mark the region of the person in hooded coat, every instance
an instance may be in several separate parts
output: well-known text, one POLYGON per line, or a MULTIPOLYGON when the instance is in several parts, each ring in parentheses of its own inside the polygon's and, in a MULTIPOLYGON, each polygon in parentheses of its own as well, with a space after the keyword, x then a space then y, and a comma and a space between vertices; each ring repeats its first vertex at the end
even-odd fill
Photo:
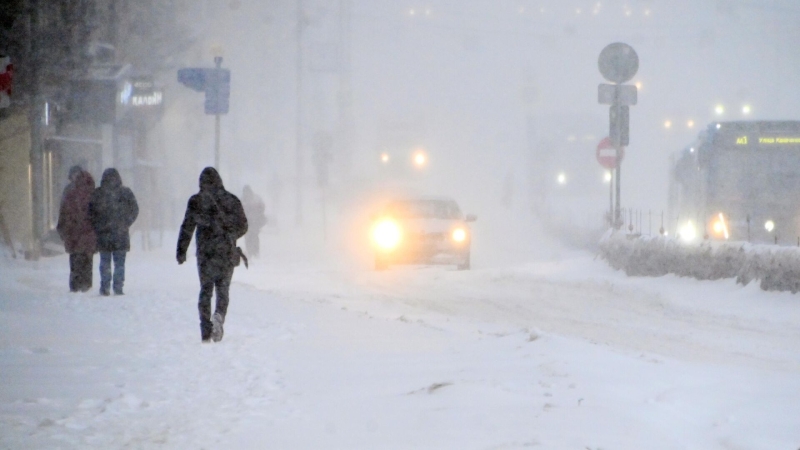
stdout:
POLYGON ((65 250, 69 255, 70 269, 69 286, 70 292, 87 292, 92 286, 92 275, 93 255, 96 251, 96 235, 89 219, 89 205, 92 194, 95 189, 95 182, 91 175, 78 166, 73 166, 69 173, 70 184, 65 188, 62 198, 56 230, 64 243, 65 250))
POLYGON ((199 278, 201 287, 199 296, 198 307, 202 342, 217 341, 222 340, 224 323, 229 302, 229 289, 234 269, 239 263, 240 254, 235 242, 247 232, 248 222, 240 200, 233 194, 225 190, 221 177, 213 167, 205 167, 199 178, 199 192, 191 197, 188 202, 183 222, 180 228, 176 255, 178 264, 185 263, 187 250, 194 232, 196 239, 196 252, 199 278), (211 297, 216 288, 216 305, 214 315, 211 314, 211 297))
POLYGON ((125 266, 126 254, 130 249, 130 240, 129 229, 136 219, 139 211, 138 204, 134 195, 128 187, 123 186, 121 178, 117 170, 113 168, 108 168, 103 173, 100 186, 93 192, 89 207, 89 216, 97 237, 97 244, 100 255, 100 273, 101 279, 100 294, 106 296, 110 295, 110 287, 112 280, 112 273, 111 264, 113 259, 113 290, 116 295, 122 295, 125 278, 125 266))

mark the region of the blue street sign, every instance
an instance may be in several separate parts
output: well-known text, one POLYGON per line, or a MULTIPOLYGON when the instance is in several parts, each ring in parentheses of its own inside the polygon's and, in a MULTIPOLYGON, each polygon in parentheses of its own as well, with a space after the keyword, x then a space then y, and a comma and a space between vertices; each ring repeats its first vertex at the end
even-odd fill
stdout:
POLYGON ((230 71, 227 69, 207 69, 206 76, 206 81, 205 114, 227 114, 229 110, 230 82, 230 71))
POLYGON ((197 68, 185 68, 183 69, 179 69, 178 74, 178 81, 183 84, 199 92, 205 91, 206 81, 205 72, 209 69, 197 68))
POLYGON ((229 110, 230 82, 230 70, 218 68, 186 68, 178 70, 178 81, 183 84, 199 92, 205 92, 205 113, 210 115, 227 114, 229 110))

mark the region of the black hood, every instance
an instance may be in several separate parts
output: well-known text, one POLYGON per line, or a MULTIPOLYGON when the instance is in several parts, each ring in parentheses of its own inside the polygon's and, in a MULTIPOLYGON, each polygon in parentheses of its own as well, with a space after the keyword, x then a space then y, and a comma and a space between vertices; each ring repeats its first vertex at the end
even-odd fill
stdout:
POLYGON ((114 189, 118 188, 122 186, 122 182, 121 177, 118 171, 114 168, 107 168, 103 173, 101 180, 101 187, 105 188, 114 189))
POLYGON ((225 189, 221 178, 218 172, 212 167, 205 167, 201 173, 199 179, 199 184, 200 190, 212 190, 225 189))

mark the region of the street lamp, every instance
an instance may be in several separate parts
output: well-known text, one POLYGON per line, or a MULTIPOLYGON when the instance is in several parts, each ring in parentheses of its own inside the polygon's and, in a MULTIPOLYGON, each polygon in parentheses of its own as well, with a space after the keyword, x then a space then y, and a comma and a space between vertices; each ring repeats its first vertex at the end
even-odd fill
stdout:
POLYGON ((749 115, 751 112, 751 106, 747 104, 744 104, 742 108, 742 114, 745 115, 749 115))
POLYGON ((419 150, 417 151, 416 151, 413 157, 413 162, 416 166, 420 168, 426 165, 427 163, 427 156, 424 151, 420 150, 419 150))
POLYGON ((224 52, 221 44, 215 43, 210 46, 210 52, 216 63, 217 58, 222 58, 224 52))
POLYGON ((720 104, 715 106, 714 111, 716 115, 721 116, 725 111, 724 105, 723 105, 720 104))

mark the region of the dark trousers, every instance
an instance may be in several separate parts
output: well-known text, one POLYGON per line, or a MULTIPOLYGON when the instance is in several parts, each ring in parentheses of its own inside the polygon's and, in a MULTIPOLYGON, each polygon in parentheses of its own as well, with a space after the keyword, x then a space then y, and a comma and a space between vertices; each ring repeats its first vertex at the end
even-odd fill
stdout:
POLYGON ((69 255, 70 270, 69 287, 71 292, 84 291, 89 290, 92 286, 92 277, 93 253, 73 253, 69 255))
POLYGON ((211 320, 211 297, 216 287, 216 303, 215 312, 220 314, 223 322, 226 315, 229 301, 229 290, 234 268, 228 261, 221 261, 214 259, 204 259, 198 258, 198 270, 201 288, 199 296, 198 308, 200 321, 201 332, 201 336, 204 340, 210 337, 213 326, 211 320))
POLYGON ((112 281, 112 273, 111 264, 113 258, 113 286, 114 292, 118 294, 122 293, 125 277, 125 269, 126 251, 114 251, 112 252, 100 252, 100 262, 99 267, 100 271, 101 283, 100 289, 101 293, 109 293, 109 289, 112 281))

